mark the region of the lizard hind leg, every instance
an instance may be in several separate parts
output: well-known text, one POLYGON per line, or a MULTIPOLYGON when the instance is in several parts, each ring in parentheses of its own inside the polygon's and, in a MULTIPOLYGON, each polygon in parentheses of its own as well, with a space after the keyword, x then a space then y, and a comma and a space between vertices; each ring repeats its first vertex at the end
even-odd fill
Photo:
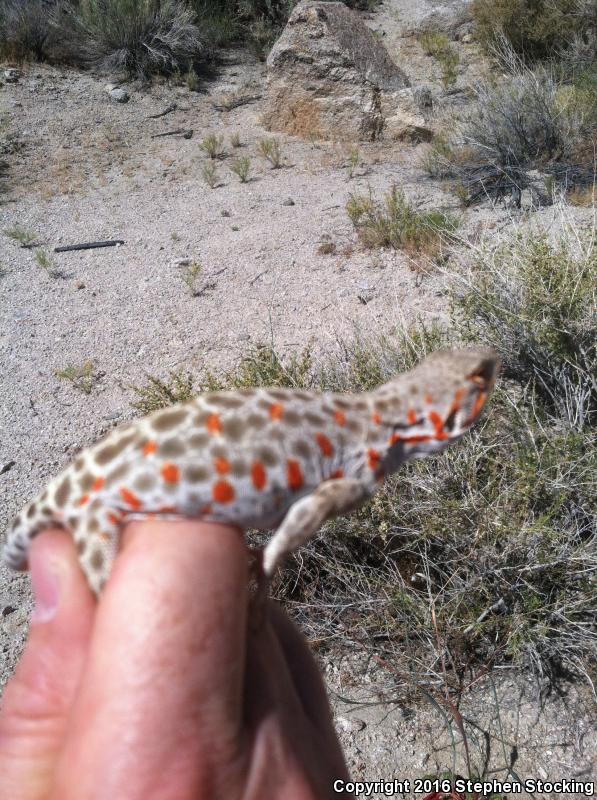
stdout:
POLYGON ((300 499, 291 506, 279 527, 265 548, 263 559, 263 571, 266 578, 270 579, 284 556, 293 551, 310 539, 325 520, 335 516, 347 513, 360 506, 370 495, 370 491, 364 483, 355 479, 337 479, 324 482, 310 494, 300 499))

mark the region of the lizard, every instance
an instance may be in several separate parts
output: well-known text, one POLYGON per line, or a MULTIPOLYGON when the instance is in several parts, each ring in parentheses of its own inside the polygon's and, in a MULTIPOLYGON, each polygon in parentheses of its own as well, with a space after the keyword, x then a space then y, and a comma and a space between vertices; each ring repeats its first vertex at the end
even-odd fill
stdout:
POLYGON ((108 577, 118 549, 121 530, 129 519, 167 519, 192 518, 263 530, 277 529, 263 550, 261 567, 265 581, 269 581, 284 557, 311 538, 326 519, 348 513, 364 504, 391 474, 408 459, 439 453, 468 431, 478 419, 493 388, 500 365, 497 355, 489 349, 437 350, 408 372, 402 373, 372 391, 360 394, 321 393, 287 388, 260 388, 206 393, 118 427, 80 454, 12 521, 3 555, 5 563, 16 570, 27 568, 27 550, 34 536, 50 526, 62 527, 72 534, 87 582, 98 598, 108 577))

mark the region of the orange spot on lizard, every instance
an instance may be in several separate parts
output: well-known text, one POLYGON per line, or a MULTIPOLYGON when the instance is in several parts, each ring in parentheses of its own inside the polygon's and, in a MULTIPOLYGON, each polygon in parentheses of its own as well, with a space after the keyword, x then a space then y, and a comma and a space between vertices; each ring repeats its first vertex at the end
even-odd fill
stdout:
POLYGON ((145 444, 143 448, 143 453, 146 457, 156 452, 157 448, 157 443, 153 441, 150 441, 145 444))
POLYGON ((214 501, 220 504, 227 504, 233 501, 235 497, 235 491, 231 484, 224 480, 220 480, 213 485, 212 494, 214 501))
POLYGON ((230 470, 230 464, 224 457, 219 457, 214 460, 214 467, 217 473, 221 475, 227 474, 230 470))
POLYGON ((266 484, 267 478, 266 472, 264 467, 262 463, 258 462, 254 462, 251 469, 251 475, 253 486, 259 491, 263 490, 266 484))
POLYGON ((287 464, 287 480, 289 488, 295 491, 300 489, 303 485, 304 481, 303 475, 300 466, 298 462, 292 459, 288 459, 287 464))
POLYGON ((409 409, 407 413, 407 421, 409 425, 415 425, 417 422, 417 417, 416 413, 414 409, 409 409))
POLYGON ((380 460, 380 456, 379 452, 373 449, 368 449, 368 464, 369 468, 373 471, 377 469, 380 460))
POLYGON ((174 484, 179 482, 180 478, 180 473, 179 469, 175 464, 171 463, 167 463, 162 466, 161 471, 161 475, 163 480, 167 483, 174 484))
POLYGON ((466 421, 465 425, 470 425, 476 419, 483 407, 487 396, 487 393, 483 391, 480 391, 475 401, 473 408, 469 417, 466 421))
POLYGON ((322 454, 326 457, 331 457, 333 454, 333 447, 331 443, 327 437, 323 434, 317 433, 315 437, 322 454))
POLYGON ((125 503, 129 506, 136 511, 140 510, 142 505, 138 497, 131 492, 125 487, 121 487, 119 490, 119 493, 125 503))
POLYGON ((374 413, 372 416, 372 422, 377 425, 381 425, 382 424, 382 420, 380 415, 378 414, 380 413, 374 413))
POLYGON ((283 405, 279 403, 270 406, 269 411, 270 416, 272 420, 276 421, 280 421, 283 417, 284 409, 283 405))
POLYGON ((79 501, 79 505, 83 506, 89 502, 89 495, 85 495, 81 497, 79 501))
POLYGON ((339 409, 337 409, 334 414, 334 419, 336 423, 340 426, 345 426, 346 424, 346 417, 343 411, 339 409))
POLYGON ((330 474, 328 480, 340 479, 344 477, 344 473, 342 469, 339 469, 330 474))
POLYGON ((434 427, 436 432, 436 434, 441 432, 443 427, 443 421, 440 415, 435 411, 433 410, 428 413, 428 418, 434 427))
POLYGON ((220 418, 218 414, 211 414, 206 421, 206 425, 208 432, 212 435, 216 435, 222 432, 222 426, 220 418))
POLYGON ((98 477, 94 482, 91 488, 92 491, 96 492, 101 490, 104 484, 104 480, 102 477, 98 477))

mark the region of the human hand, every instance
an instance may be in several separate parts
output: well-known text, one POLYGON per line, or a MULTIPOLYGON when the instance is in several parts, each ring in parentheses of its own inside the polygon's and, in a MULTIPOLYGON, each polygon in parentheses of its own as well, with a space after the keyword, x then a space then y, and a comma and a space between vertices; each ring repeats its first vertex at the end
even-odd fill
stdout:
POLYGON ((36 604, 27 645, 15 674, 5 689, 0 717, 0 799, 9 800, 275 800, 321 800, 334 797, 333 780, 348 776, 334 728, 321 676, 301 634, 281 611, 269 601, 263 625, 253 632, 248 625, 248 559, 243 537, 236 528, 192 521, 129 523, 124 535, 124 546, 97 605, 78 566, 72 540, 61 530, 48 531, 36 538, 29 553, 36 604))

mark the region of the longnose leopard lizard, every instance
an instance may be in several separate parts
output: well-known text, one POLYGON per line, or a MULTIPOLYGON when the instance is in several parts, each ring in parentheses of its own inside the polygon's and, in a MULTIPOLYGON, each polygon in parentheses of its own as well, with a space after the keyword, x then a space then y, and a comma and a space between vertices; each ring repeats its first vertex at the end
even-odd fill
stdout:
POLYGON ((442 451, 449 443, 461 437, 479 417, 500 369, 496 354, 487 350, 437 351, 414 368, 369 393, 357 395, 322 394, 290 389, 249 389, 205 394, 117 428, 81 454, 34 500, 14 519, 4 552, 4 561, 14 569, 26 569, 28 548, 34 535, 51 526, 61 526, 73 535, 83 571, 94 593, 99 596, 117 554, 120 530, 129 519, 154 517, 169 519, 185 517, 236 525, 241 528, 277 529, 263 552, 263 571, 269 579, 284 556, 306 542, 327 518, 350 512, 363 504, 405 460, 442 451))

